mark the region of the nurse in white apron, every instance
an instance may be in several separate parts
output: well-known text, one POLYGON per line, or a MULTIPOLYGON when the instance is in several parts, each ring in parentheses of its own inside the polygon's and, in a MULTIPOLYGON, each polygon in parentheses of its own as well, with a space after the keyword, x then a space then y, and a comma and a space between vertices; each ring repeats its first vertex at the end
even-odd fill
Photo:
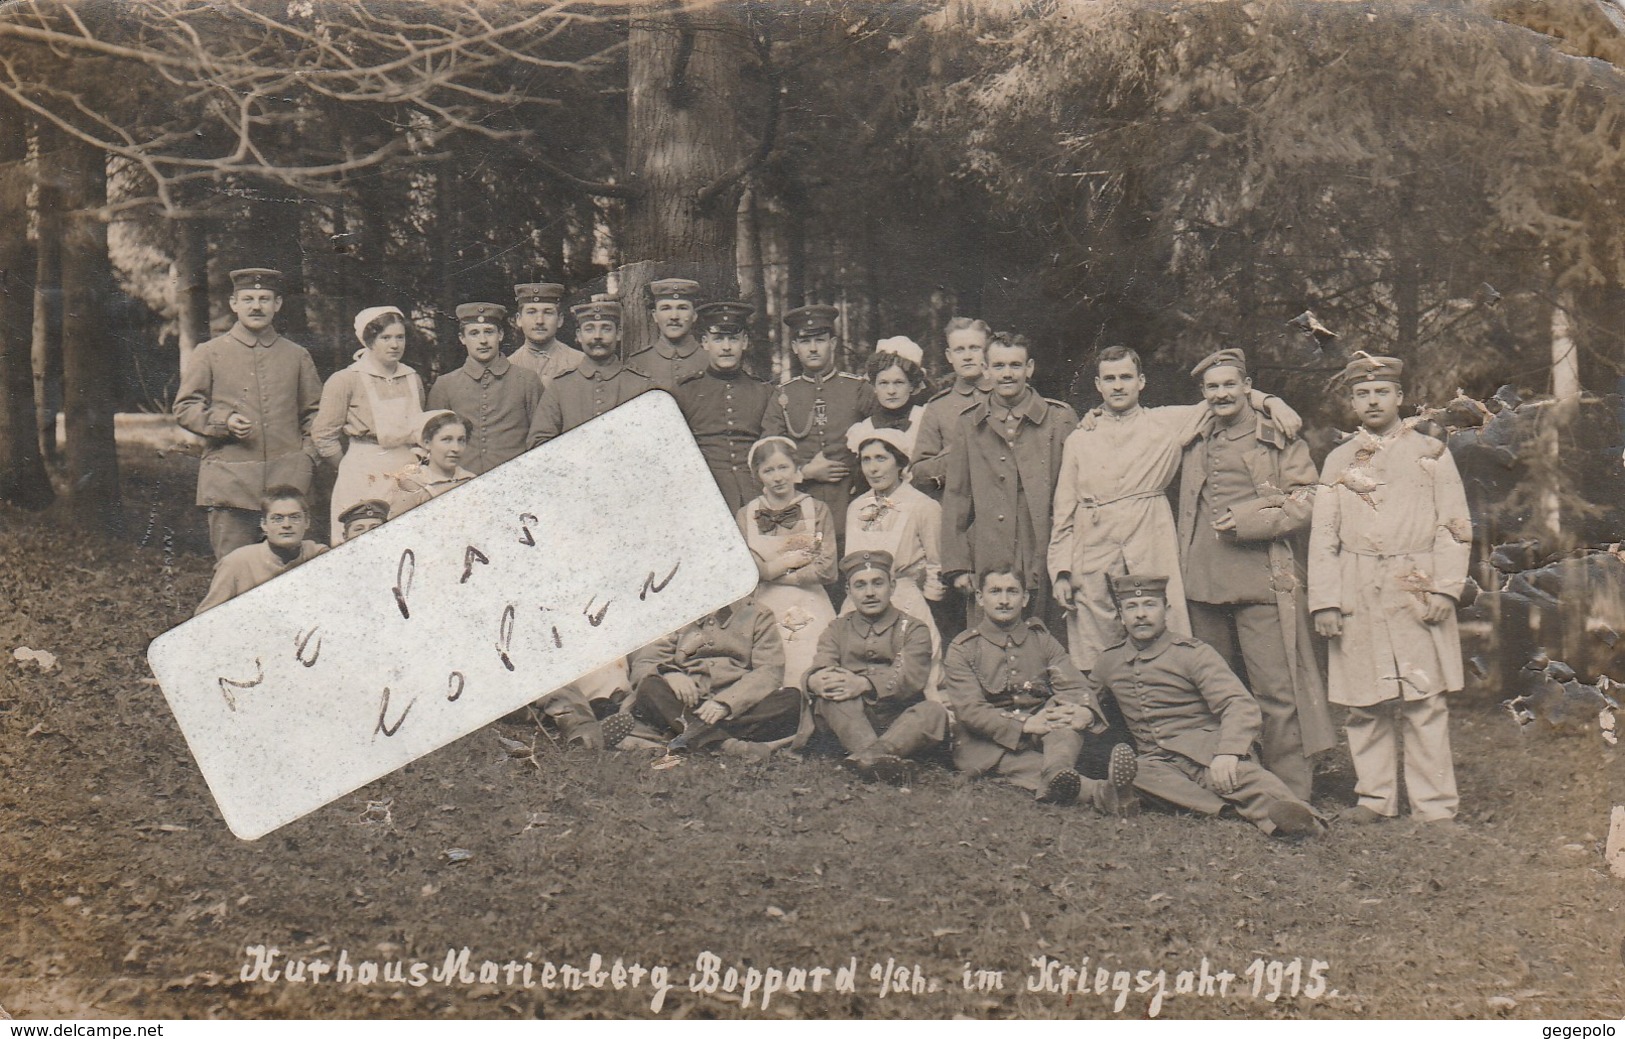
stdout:
POLYGON ((783 685, 804 689, 805 674, 811 667, 820 635, 836 615, 826 586, 837 578, 837 532, 834 518, 825 504, 796 489, 795 443, 786 438, 775 436, 756 441, 747 458, 752 472, 763 485, 763 494, 745 505, 737 514, 741 530, 758 566, 760 578, 756 594, 757 602, 774 612, 784 644, 785 668, 783 685))
POLYGON ((392 476, 417 460, 412 448, 422 424, 425 396, 421 379, 415 370, 400 362, 406 347, 406 319, 396 307, 371 307, 355 315, 354 332, 362 345, 352 365, 335 373, 325 384, 311 436, 324 460, 342 456, 331 497, 332 545, 342 542, 342 526, 337 517, 359 501, 386 498, 393 485, 392 476))
MULTIPOLYGON (((844 534, 847 553, 882 550, 893 556, 893 606, 927 628, 932 640, 933 666, 926 690, 927 697, 937 701, 943 646, 928 601, 943 599, 940 559, 941 507, 936 501, 913 487, 906 477, 911 445, 900 430, 887 428, 864 430, 855 425, 848 433, 848 447, 859 461, 860 469, 870 489, 852 502, 846 514, 844 534)), ((849 600, 841 612, 853 609, 849 600)))

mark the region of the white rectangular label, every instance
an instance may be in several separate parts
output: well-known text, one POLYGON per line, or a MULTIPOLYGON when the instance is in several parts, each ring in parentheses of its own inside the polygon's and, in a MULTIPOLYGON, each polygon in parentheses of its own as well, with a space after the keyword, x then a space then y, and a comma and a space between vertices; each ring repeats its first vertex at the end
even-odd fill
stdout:
POLYGON ((149 646, 149 662, 232 833, 254 839, 509 713, 684 624, 751 593, 758 579, 755 563, 672 397, 655 390, 167 632, 149 646))

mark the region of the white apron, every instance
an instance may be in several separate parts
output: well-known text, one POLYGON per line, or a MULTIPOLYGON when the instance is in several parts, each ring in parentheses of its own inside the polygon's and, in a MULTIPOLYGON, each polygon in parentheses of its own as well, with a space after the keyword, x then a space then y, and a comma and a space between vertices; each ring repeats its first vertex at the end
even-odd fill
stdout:
POLYGON ((396 484, 387 476, 418 460, 410 442, 421 421, 419 376, 414 371, 407 374, 411 392, 405 397, 384 401, 377 397, 373 376, 363 373, 359 379, 365 391, 372 414, 374 441, 352 439, 341 461, 331 497, 331 545, 339 545, 343 539, 343 526, 337 518, 346 510, 359 502, 371 499, 388 500, 390 491, 396 484), (404 444, 386 449, 380 446, 379 439, 404 444))
MULTIPOLYGON (((836 614, 830 599, 822 585, 803 586, 762 580, 758 585, 756 596, 758 603, 770 609, 777 621, 783 642, 785 661, 784 685, 805 690, 805 675, 812 665, 819 638, 836 614)), ((760 534, 755 517, 763 499, 757 498, 746 506, 746 538, 748 547, 764 558, 789 550, 792 539, 799 539, 796 548, 807 542, 817 531, 810 498, 804 495, 799 499, 801 518, 791 532, 776 530, 771 534, 760 534)))

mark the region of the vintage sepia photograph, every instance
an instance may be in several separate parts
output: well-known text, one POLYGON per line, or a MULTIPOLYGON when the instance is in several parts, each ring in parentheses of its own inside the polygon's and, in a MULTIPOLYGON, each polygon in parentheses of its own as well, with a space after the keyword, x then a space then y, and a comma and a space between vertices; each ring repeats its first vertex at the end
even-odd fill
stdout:
POLYGON ((0 13, 0 657, 0 1018, 22 1020, 1613 1020, 1625 1006, 1625 790, 1618 747, 1625 650, 1625 0, 3 0, 0 13))

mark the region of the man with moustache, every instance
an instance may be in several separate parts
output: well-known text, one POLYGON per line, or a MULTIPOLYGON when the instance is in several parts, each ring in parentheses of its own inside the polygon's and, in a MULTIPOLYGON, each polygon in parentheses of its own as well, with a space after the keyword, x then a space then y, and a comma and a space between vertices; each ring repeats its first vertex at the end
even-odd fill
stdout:
POLYGON ((693 332, 700 286, 698 282, 677 277, 652 281, 649 286, 651 314, 657 333, 653 341, 632 353, 626 365, 650 379, 654 387, 673 393, 684 378, 704 371, 709 362, 693 332))
POLYGON ((620 303, 607 295, 595 295, 592 300, 571 308, 583 352, 583 361, 574 369, 558 376, 544 390, 527 438, 529 447, 536 447, 587 421, 604 413, 653 387, 652 381, 646 376, 629 368, 619 360, 622 312, 620 303))
POLYGON ((954 723, 953 756, 956 768, 975 775, 995 774, 1035 793, 1041 803, 1071 804, 1081 796, 1103 814, 1127 814, 1136 808, 1131 787, 1136 773, 1133 749, 1125 743, 1112 747, 1106 780, 1084 779, 1076 769, 1089 734, 1104 734, 1107 725, 1083 677, 1071 665, 1064 649, 1036 619, 1022 619, 1029 597, 1019 569, 999 564, 983 570, 979 579, 980 620, 949 644, 941 688, 952 706, 954 723))
MULTIPOLYGON (((1131 572, 1168 574, 1168 627, 1179 634, 1191 634, 1179 566, 1177 534, 1166 491, 1178 469, 1183 448, 1210 419, 1207 404, 1142 408, 1138 402, 1146 383, 1138 353, 1126 346, 1112 346, 1100 352, 1095 385, 1103 397, 1104 409, 1092 411, 1066 440, 1054 496, 1054 524, 1048 540, 1048 566, 1056 602, 1066 612, 1071 660, 1082 671, 1089 672, 1101 650, 1121 640, 1123 633, 1110 586, 1111 577, 1131 572)), ((1297 414, 1276 398, 1251 390, 1249 399, 1291 438, 1300 426, 1297 414)))
POLYGON ((1330 701, 1348 708, 1346 723, 1359 803, 1341 817, 1356 824, 1380 823, 1399 815, 1400 732, 1403 728, 1403 774, 1413 817, 1442 831, 1453 828, 1459 802, 1449 741, 1446 693, 1463 689, 1464 677, 1456 608, 1467 574, 1473 532, 1463 484, 1450 452, 1442 442, 1416 431, 1401 419, 1403 362, 1358 352, 1338 378, 1362 427, 1327 457, 1314 505, 1309 553, 1309 604, 1317 633, 1330 640, 1328 686, 1330 701))
POLYGON ((1114 576, 1111 587, 1118 601, 1127 638, 1101 653, 1089 682, 1091 695, 1113 694, 1138 749, 1135 786, 1142 792, 1174 806, 1213 816, 1229 805, 1268 835, 1307 837, 1324 831, 1320 816, 1277 777, 1250 757, 1261 728, 1260 708, 1213 648, 1193 638, 1172 633, 1167 627, 1167 577, 1131 574, 1114 576))
POLYGON ((748 463, 749 448, 762 436, 762 415, 772 394, 772 386, 744 370, 744 359, 749 347, 748 322, 755 308, 742 302, 722 301, 701 305, 697 318, 701 345, 709 361, 706 371, 685 377, 676 389, 675 397, 731 513, 735 514, 760 491, 748 463))
POLYGON ((461 457, 461 466, 478 476, 519 455, 526 449, 528 435, 541 400, 541 382, 534 372, 518 366, 499 354, 507 308, 496 304, 475 302, 458 305, 455 312, 459 323, 459 337, 468 355, 464 365, 439 377, 428 394, 429 410, 451 410, 469 422, 467 449, 461 457))
POLYGON ((797 482, 805 493, 823 502, 835 517, 844 517, 851 500, 860 492, 857 462, 846 442, 846 431, 873 410, 873 390, 867 379, 839 370, 836 363, 839 342, 835 332, 839 309, 828 304, 815 304, 788 311, 782 319, 792 331, 792 345, 801 373, 784 381, 772 395, 762 418, 762 436, 784 436, 796 444, 797 482))
POLYGON ((1052 497, 1066 439, 1077 425, 1077 414, 1066 403, 1041 397, 1029 384, 1035 368, 1026 337, 1000 331, 989 340, 985 365, 993 387, 990 394, 959 417, 956 435, 963 448, 950 454, 942 512, 942 576, 967 597, 977 592, 975 575, 993 566, 1014 566, 1039 608, 1055 617, 1048 593, 1045 558, 1050 539, 1052 497))
POLYGON ((522 336, 521 343, 508 358, 512 363, 533 372, 539 379, 544 390, 559 376, 576 368, 584 358, 583 352, 569 346, 556 337, 562 322, 562 302, 565 290, 562 284, 544 282, 514 285, 517 307, 512 323, 522 336))
POLYGON ((1303 541, 1309 526, 1318 476, 1305 443, 1286 438, 1255 410, 1246 396, 1252 387, 1243 350, 1231 348, 1212 353, 1193 368, 1211 417, 1183 452, 1177 521, 1182 569, 1192 635, 1216 649, 1233 671, 1242 676, 1263 713, 1261 762, 1303 801, 1311 797, 1313 774, 1310 757, 1335 745, 1335 735, 1314 650, 1307 607, 1303 541))
POLYGON ((198 476, 197 504, 206 509, 211 544, 217 561, 254 542, 261 534, 262 497, 271 486, 291 486, 305 494, 310 490, 317 455, 309 434, 319 406, 322 387, 313 361, 306 349, 279 335, 272 325, 282 306, 282 273, 270 268, 246 268, 230 272, 234 288, 228 303, 237 320, 226 333, 200 345, 189 360, 178 387, 174 410, 178 424, 205 440, 198 476))
POLYGON ((950 721, 946 708, 923 697, 931 668, 932 642, 924 623, 897 610, 892 602, 894 558, 885 550, 850 553, 840 564, 852 610, 836 618, 821 634, 813 662, 806 676, 808 703, 797 742, 804 742, 816 728, 832 734, 848 754, 842 765, 864 778, 902 784, 913 774, 908 760, 940 744, 947 737, 950 721))

